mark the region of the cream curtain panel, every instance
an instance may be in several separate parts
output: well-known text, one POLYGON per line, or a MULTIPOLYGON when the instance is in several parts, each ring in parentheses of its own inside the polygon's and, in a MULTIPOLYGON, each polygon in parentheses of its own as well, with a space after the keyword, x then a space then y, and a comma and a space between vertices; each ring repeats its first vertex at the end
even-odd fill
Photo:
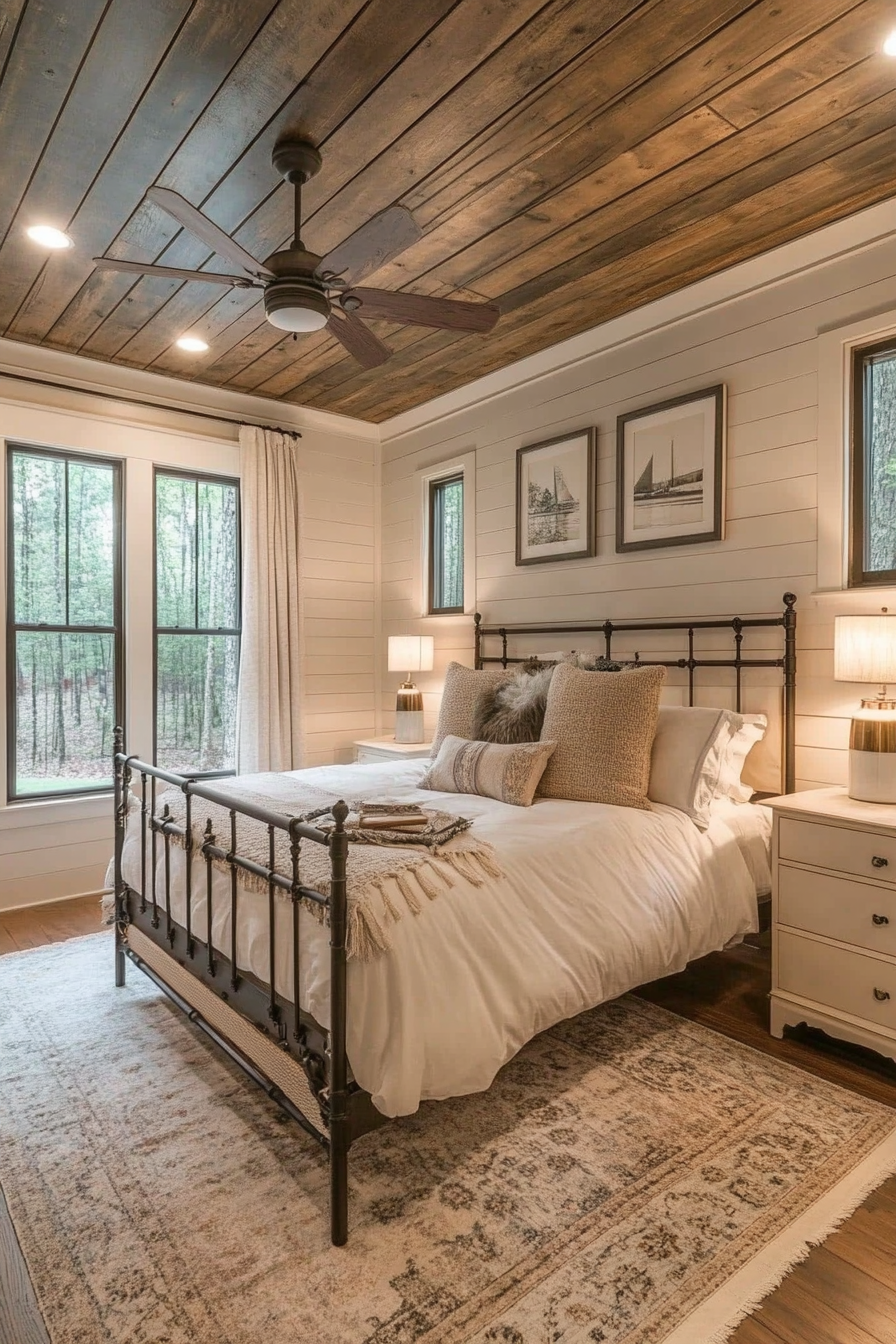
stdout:
POLYGON ((301 766, 300 683, 300 489, 297 438, 278 431, 245 425, 240 427, 242 555, 242 632, 237 723, 237 768, 240 773, 297 769, 301 766))

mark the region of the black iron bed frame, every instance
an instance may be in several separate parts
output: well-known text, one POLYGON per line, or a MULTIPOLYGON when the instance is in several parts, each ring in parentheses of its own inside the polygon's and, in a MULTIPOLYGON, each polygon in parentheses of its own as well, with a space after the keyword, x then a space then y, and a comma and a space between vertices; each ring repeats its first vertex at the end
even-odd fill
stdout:
MULTIPOLYGON (((116 728, 114 764, 115 848, 115 983, 123 986, 127 959, 139 967, 286 1112, 327 1150, 329 1158, 331 1239, 335 1246, 346 1243, 348 1228, 348 1151, 355 1140, 388 1121, 351 1077, 346 1053, 347 997, 346 945, 348 842, 344 824, 348 809, 343 801, 333 808, 335 824, 329 834, 281 813, 233 798, 203 781, 171 773, 125 753, 122 729, 116 728), (330 969, 330 1027, 325 1030, 300 1004, 300 904, 319 908, 329 927, 330 969), (237 920, 240 872, 262 878, 267 886, 269 910, 269 980, 264 982, 238 967, 237 920), (230 882, 230 944, 227 955, 195 933, 193 860, 197 855, 206 863, 205 904, 208 929, 212 928, 213 864, 227 865, 230 882), (282 892, 292 905, 291 944, 293 1003, 276 989, 275 903, 282 892), (122 857, 134 775, 139 775, 141 890, 135 891, 122 878, 122 857), (260 865, 237 852, 237 816, 248 816, 268 827, 269 866, 260 865), (329 894, 314 891, 301 882, 301 846, 306 843, 326 846, 330 859, 329 894), (170 848, 174 838, 185 850, 185 924, 176 923, 171 914, 170 848), (222 844, 208 820, 200 843, 193 829, 194 808, 204 800, 223 806, 229 813, 230 833, 222 844), (156 815, 157 783, 183 791, 186 816, 182 828, 164 811, 156 815), (271 1045, 283 1055, 302 1080, 302 1105, 295 1100, 296 1089, 272 1078, 271 1045), (275 837, 279 830, 289 837, 290 872, 276 870, 275 837), (157 873, 160 846, 164 877, 164 897, 158 900, 157 873), (258 1028, 247 1044, 246 1027, 258 1028), (147 941, 155 948, 150 966, 147 941), (316 1108, 319 1122, 306 1112, 316 1108), (147 891, 147 858, 151 880, 147 891)), ((684 632, 688 655, 661 664, 688 672, 688 703, 694 704, 696 670, 703 668, 733 668, 737 710, 741 708, 743 670, 775 667, 783 672, 783 780, 785 791, 793 791, 795 778, 796 597, 786 592, 782 614, 774 617, 488 626, 475 616, 475 667, 524 661, 508 653, 509 640, 528 636, 602 633, 609 658, 615 634, 684 632), (783 628, 784 652, 781 658, 746 657, 742 650, 745 630, 783 628), (700 630, 731 630, 735 656, 728 658, 699 656, 695 643, 700 630), (501 654, 486 656, 483 643, 492 637, 501 640, 501 654)))

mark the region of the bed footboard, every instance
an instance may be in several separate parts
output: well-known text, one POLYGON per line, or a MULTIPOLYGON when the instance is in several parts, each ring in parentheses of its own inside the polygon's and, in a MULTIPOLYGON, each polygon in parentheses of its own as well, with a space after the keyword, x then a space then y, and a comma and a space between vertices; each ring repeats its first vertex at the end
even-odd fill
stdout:
POLYGON ((124 985, 128 959, 146 974, 310 1135, 323 1145, 329 1154, 331 1240, 343 1246, 348 1236, 348 1154, 352 1141, 387 1121, 350 1077, 346 1049, 347 985, 346 944, 347 909, 346 882, 348 842, 344 825, 348 810, 343 802, 334 807, 335 828, 328 834, 298 820, 230 797, 204 782, 178 776, 125 754, 122 729, 116 729, 114 765, 115 798, 115 984, 124 985), (300 904, 316 906, 329 926, 330 974, 330 1026, 326 1030, 301 1007, 300 904), (267 886, 269 909, 268 977, 263 981, 241 969, 237 931, 241 871, 262 878, 267 886), (276 989, 275 902, 285 896, 291 901, 292 1000, 276 989), (141 890, 134 890, 123 878, 123 858, 134 776, 139 776, 141 890), (213 865, 225 866, 229 875, 229 946, 226 952, 213 944, 213 865), (267 868, 237 852, 237 816, 248 816, 268 827, 269 861, 267 868), (330 882, 327 894, 306 887, 301 880, 301 847, 304 842, 327 846, 330 860, 330 882), (172 916, 170 845, 180 842, 185 852, 184 924, 172 916), (186 821, 182 827, 156 809, 157 781, 185 794, 186 821), (224 807, 230 816, 229 845, 220 845, 209 820, 202 831, 202 800, 224 807), (193 862, 197 855, 204 861, 206 880, 201 884, 207 924, 197 929, 197 894, 193 889, 193 862), (277 871, 275 838, 278 830, 288 835, 291 872, 277 871))

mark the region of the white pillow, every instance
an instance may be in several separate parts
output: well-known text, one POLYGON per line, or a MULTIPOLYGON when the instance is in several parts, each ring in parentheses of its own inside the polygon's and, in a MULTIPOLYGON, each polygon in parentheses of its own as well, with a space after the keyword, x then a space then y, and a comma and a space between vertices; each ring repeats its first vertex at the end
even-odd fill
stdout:
POLYGON ((752 745, 763 736, 766 721, 763 716, 745 716, 714 708, 661 706, 652 750, 648 796, 651 801, 671 806, 685 813, 704 831, 710 824, 710 807, 715 797, 728 797, 738 801, 747 801, 753 793, 740 779, 745 759, 752 745))
POLYGON ((754 745, 764 737, 768 724, 767 716, 761 714, 753 715, 731 715, 732 719, 741 719, 740 725, 731 738, 724 753, 718 791, 718 796, 728 797, 738 802, 747 802, 752 798, 754 791, 750 786, 742 782, 741 776, 747 756, 754 745))

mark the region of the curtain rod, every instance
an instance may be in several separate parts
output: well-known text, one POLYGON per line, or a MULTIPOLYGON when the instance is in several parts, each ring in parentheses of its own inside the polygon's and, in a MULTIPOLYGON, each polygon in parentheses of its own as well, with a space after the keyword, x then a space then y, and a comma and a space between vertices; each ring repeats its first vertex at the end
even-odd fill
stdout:
POLYGON ((284 434, 299 439, 303 437, 300 431, 253 420, 243 417, 176 407, 170 407, 154 401, 129 395, 91 389, 60 380, 13 372, 0 368, 0 377, 43 386, 78 392, 83 394, 154 409, 168 410, 174 413, 209 420, 240 425, 245 424, 284 434))

